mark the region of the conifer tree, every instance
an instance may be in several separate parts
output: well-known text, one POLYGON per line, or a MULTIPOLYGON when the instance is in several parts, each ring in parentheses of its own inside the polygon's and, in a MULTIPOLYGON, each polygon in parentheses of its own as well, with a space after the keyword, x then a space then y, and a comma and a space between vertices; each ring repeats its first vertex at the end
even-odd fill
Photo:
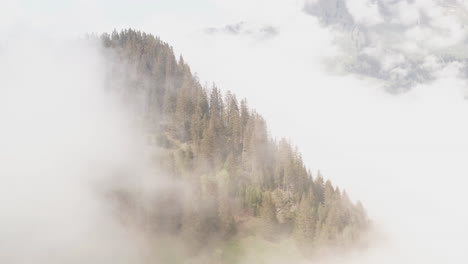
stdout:
POLYGON ((315 236, 316 222, 316 218, 317 218, 315 209, 312 204, 312 201, 304 194, 300 202, 297 214, 295 221, 295 234, 299 241, 306 243, 312 242, 315 236))
POLYGON ((263 193, 262 198, 260 213, 261 217, 268 223, 272 223, 273 224, 277 223, 276 213, 276 209, 271 196, 270 192, 267 191, 263 193))

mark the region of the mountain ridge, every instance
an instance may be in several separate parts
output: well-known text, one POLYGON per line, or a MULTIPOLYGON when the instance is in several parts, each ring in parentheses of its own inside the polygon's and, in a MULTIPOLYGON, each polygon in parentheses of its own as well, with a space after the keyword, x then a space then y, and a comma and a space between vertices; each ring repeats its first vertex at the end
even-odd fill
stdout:
POLYGON ((108 82, 109 89, 120 87, 124 99, 142 105, 140 113, 148 129, 149 141, 153 149, 152 160, 172 180, 188 183, 190 191, 182 194, 170 187, 163 191, 145 212, 137 214, 138 199, 136 194, 124 189, 116 191, 114 197, 123 204, 128 215, 139 223, 145 222, 148 234, 154 232, 184 238, 185 246, 193 253, 208 244, 216 243, 223 255, 229 254, 228 245, 235 239, 244 239, 252 236, 274 241, 280 238, 292 239, 306 252, 328 247, 335 248, 347 248, 357 243, 370 224, 361 202, 353 203, 348 197, 347 193, 332 185, 330 180, 325 181, 319 172, 315 177, 305 167, 300 154, 289 142, 283 139, 276 141, 270 137, 264 118, 255 111, 249 108, 245 99, 239 101, 229 90, 224 96, 214 84, 210 89, 202 86, 182 57, 177 60, 171 47, 153 35, 129 29, 120 32, 105 33, 98 37, 108 55, 114 59, 114 63, 110 66, 108 82))

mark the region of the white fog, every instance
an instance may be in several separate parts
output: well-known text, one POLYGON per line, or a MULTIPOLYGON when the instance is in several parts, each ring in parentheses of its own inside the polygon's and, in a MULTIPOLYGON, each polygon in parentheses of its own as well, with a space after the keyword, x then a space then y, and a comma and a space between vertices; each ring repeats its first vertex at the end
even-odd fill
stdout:
POLYGON ((170 1, 110 1, 73 1, 65 2, 48 0, 42 5, 25 0, 19 2, 7 0, 0 15, 0 263, 148 263, 148 249, 139 235, 123 227, 112 215, 112 208, 94 191, 109 182, 117 170, 124 170, 142 180, 148 172, 144 160, 138 159, 145 149, 142 133, 130 110, 119 104, 117 99, 102 92, 106 62, 99 47, 83 43, 84 34, 109 32, 130 27, 156 35, 173 46, 177 56, 181 54, 202 83, 215 83, 223 92, 232 91, 240 98, 246 98, 250 106, 263 115, 273 138, 285 137, 301 151, 305 166, 315 175, 317 171, 349 194, 353 201, 361 201, 367 211, 373 229, 368 248, 353 250, 347 254, 315 259, 310 263, 352 264, 359 263, 467 263, 468 212, 465 208, 468 167, 466 160, 468 156, 468 101, 466 52, 468 3, 462 0, 443 1, 413 0, 388 1, 380 0, 328 0, 337 6, 346 5, 348 10, 329 10, 322 0, 234 1, 230 0, 170 1), (366 41, 358 44, 346 26, 353 26, 365 34, 366 41), (363 53, 377 63, 368 65, 359 57, 363 53), (353 23, 349 25, 347 16, 352 17, 353 23), (421 23, 421 18, 431 22, 421 23))

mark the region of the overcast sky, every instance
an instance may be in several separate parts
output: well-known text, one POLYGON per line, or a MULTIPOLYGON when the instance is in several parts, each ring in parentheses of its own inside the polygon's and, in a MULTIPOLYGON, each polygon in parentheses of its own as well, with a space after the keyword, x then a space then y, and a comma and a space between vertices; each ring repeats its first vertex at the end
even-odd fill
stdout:
POLYGON ((74 38, 89 32, 101 32, 130 27, 158 35, 182 54, 202 82, 215 82, 224 91, 230 90, 243 97, 266 118, 273 137, 288 137, 302 152, 307 166, 315 171, 319 169, 336 184, 346 189, 352 198, 362 200, 370 215, 388 239, 384 247, 377 247, 365 255, 358 255, 348 263, 443 263, 466 263, 468 256, 466 249, 468 233, 466 203, 468 195, 465 190, 468 173, 466 162, 468 155, 468 103, 466 99, 466 69, 464 53, 466 49, 465 1, 388 0, 317 0, 304 2, 300 0, 246 0, 64 1, 5 1, 0 12, 0 46, 11 37, 24 31, 38 32, 56 37, 74 38), (342 6, 340 10, 330 9, 329 5, 342 6), (401 91, 395 95, 388 87, 401 91))

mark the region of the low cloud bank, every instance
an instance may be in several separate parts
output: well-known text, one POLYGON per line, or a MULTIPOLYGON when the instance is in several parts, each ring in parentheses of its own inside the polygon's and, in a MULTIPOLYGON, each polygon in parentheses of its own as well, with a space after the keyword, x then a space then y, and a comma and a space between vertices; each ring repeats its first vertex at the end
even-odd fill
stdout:
POLYGON ((118 184, 119 179, 128 179, 120 174, 124 171, 133 176, 136 183, 143 180, 147 169, 141 158, 144 152, 144 146, 139 139, 140 132, 130 114, 117 98, 105 89, 105 63, 98 47, 84 41, 69 41, 52 39, 47 36, 31 33, 12 36, 2 43, 0 50, 0 71, 2 75, 0 94, 0 213, 0 262, 13 264, 26 263, 144 263, 145 248, 138 234, 122 226, 115 214, 115 209, 104 195, 118 184))

